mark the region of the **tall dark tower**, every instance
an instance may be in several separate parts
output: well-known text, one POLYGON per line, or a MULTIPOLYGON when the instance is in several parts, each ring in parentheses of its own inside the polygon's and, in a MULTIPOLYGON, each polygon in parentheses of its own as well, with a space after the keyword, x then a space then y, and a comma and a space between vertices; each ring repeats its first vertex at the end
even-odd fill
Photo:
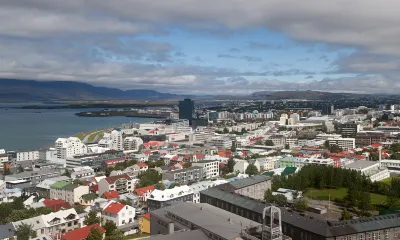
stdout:
POLYGON ((190 125, 191 124, 194 117, 194 101, 190 99, 184 99, 183 101, 179 101, 179 119, 185 119, 189 120, 190 125))

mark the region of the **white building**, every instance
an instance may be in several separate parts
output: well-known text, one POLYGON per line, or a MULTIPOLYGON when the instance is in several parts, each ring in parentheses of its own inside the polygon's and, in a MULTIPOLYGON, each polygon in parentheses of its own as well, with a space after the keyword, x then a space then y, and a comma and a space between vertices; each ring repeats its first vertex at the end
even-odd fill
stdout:
POLYGON ((114 130, 110 133, 104 133, 104 134, 103 138, 99 141, 99 147, 110 148, 108 149, 115 150, 123 150, 123 145, 124 145, 122 133, 120 130, 114 130))
POLYGON ((27 151, 23 152, 17 152, 17 161, 21 161, 34 160, 38 160, 39 158, 39 151, 27 151))
POLYGON ((220 137, 213 137, 210 141, 210 143, 218 148, 226 149, 230 149, 232 146, 232 140, 228 138, 220 137))
POLYGON ((124 140, 124 147, 123 145, 124 150, 128 150, 139 151, 139 147, 143 144, 143 140, 141 138, 137 137, 126 137, 124 140))
POLYGON ((327 140, 330 146, 331 145, 336 145, 345 150, 355 149, 355 138, 328 138, 327 140))
POLYGON ((55 143, 56 144, 57 158, 60 159, 66 159, 72 157, 76 155, 80 155, 88 153, 88 149, 86 145, 78 138, 74 137, 70 137, 68 138, 58 138, 55 143))
POLYGON ((216 180, 214 181, 203 181, 190 185, 189 187, 193 193, 193 203, 200 203, 200 192, 207 189, 221 184, 228 183, 228 181, 226 180, 216 180))
POLYGON ((302 197, 302 193, 301 191, 297 191, 289 189, 279 188, 276 192, 272 192, 272 195, 276 196, 277 195, 284 195, 288 201, 292 201, 298 198, 300 198, 302 197))
POLYGON ((289 119, 288 114, 282 114, 280 118, 280 125, 287 125, 288 117, 289 119))
POLYGON ((76 204, 74 203, 80 202, 80 198, 84 195, 89 193, 89 186, 86 186, 74 184, 64 181, 53 183, 50 187, 50 198, 53 199, 61 199, 72 204, 76 204))
POLYGON ((290 116, 289 123, 289 125, 295 125, 299 123, 300 121, 300 115, 296 113, 292 113, 290 116))
POLYGON ((193 163, 192 162, 192 166, 199 166, 203 168, 203 178, 207 179, 214 178, 219 176, 219 161, 209 161, 203 160, 193 163))
POLYGON ((73 180, 77 179, 90 180, 95 176, 95 172, 94 171, 91 167, 87 166, 83 166, 81 167, 77 167, 72 169, 71 173, 71 177, 73 180))
POLYGON ((385 160, 381 160, 381 168, 386 168, 390 172, 400 173, 400 160, 397 160, 387 159, 385 160))
POLYGON ((4 168, 4 164, 8 162, 9 162, 8 155, 6 154, 4 149, 0 149, 0 167, 1 169, 4 168))
MULTIPOLYGON (((245 172, 247 168, 250 164, 249 161, 245 160, 235 160, 236 162, 234 166, 234 172, 245 173, 245 172)), ((255 165, 258 171, 260 171, 260 164, 258 160, 255 160, 253 164, 255 165)))
POLYGON ((122 204, 114 201, 110 201, 103 210, 103 212, 102 216, 104 220, 104 222, 108 220, 113 222, 115 223, 117 227, 123 226, 127 224, 130 224, 134 222, 135 214, 135 208, 131 207, 132 206, 122 204))
POLYGON ((363 174, 368 177, 369 177, 372 182, 379 181, 383 180, 390 177, 390 173, 388 169, 380 169, 379 167, 380 163, 375 161, 374 161, 359 160, 349 164, 342 166, 347 169, 355 170, 363 174))

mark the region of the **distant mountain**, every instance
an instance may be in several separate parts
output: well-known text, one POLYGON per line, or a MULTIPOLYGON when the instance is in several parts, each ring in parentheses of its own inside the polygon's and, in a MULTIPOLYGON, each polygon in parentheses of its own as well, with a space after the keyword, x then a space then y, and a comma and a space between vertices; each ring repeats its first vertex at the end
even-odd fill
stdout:
POLYGON ((319 91, 313 91, 309 90, 307 91, 281 91, 267 92, 269 91, 255 92, 249 96, 252 98, 257 99, 279 100, 282 99, 294 99, 315 100, 328 100, 347 99, 360 98, 368 96, 367 94, 342 93, 323 92, 319 91))
POLYGON ((143 89, 128 90, 124 91, 119 89, 102 87, 96 87, 89 84, 69 81, 39 81, 27 80, 5 79, 0 79, 0 101, 31 101, 80 100, 106 100, 110 99, 121 100, 175 100, 190 96, 176 95, 178 94, 161 93, 156 91, 143 89))

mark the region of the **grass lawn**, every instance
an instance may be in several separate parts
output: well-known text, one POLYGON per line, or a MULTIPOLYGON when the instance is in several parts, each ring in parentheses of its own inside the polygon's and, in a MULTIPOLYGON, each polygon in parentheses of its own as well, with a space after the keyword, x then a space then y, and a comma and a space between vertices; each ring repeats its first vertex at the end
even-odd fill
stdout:
POLYGON ((103 137, 104 133, 100 132, 95 132, 91 134, 88 138, 88 142, 91 142, 95 140, 93 139, 95 139, 97 135, 99 135, 98 140, 99 140, 103 137))
MULTIPOLYGON (((331 201, 335 199, 336 198, 343 199, 347 193, 347 189, 345 188, 340 188, 338 189, 325 189, 321 190, 315 189, 309 189, 305 196, 306 197, 319 200, 329 200, 329 194, 331 201)), ((384 195, 376 194, 372 193, 370 194, 371 198, 371 203, 374 205, 380 205, 381 203, 386 201, 386 196, 384 195)))
POLYGON ((125 236, 124 235, 123 240, 127 240, 140 238, 147 237, 150 235, 145 233, 139 233, 141 234, 136 234, 125 236))
POLYGON ((95 132, 99 130, 91 130, 93 131, 82 132, 75 135, 73 136, 79 138, 80 140, 84 140, 84 139, 86 136, 95 132))
POLYGON ((389 177, 391 178, 387 178, 385 179, 380 181, 380 182, 385 183, 389 185, 391 184, 392 180, 392 178, 398 178, 396 179, 400 178, 400 177, 389 177))

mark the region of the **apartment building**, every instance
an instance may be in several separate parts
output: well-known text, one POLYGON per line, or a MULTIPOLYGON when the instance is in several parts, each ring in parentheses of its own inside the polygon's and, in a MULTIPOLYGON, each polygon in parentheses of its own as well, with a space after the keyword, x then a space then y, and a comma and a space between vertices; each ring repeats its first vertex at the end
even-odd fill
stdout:
POLYGON ((118 228, 119 227, 124 226, 124 225, 133 223, 135 218, 135 208, 131 207, 132 206, 122 204, 114 201, 110 201, 104 208, 102 212, 103 212, 102 216, 104 222, 108 220, 114 222, 118 228))
POLYGON ((143 144, 143 140, 141 138, 137 137, 126 137, 123 141, 124 144, 123 145, 124 150, 126 150, 139 151, 139 147, 143 144))
POLYGON ((72 209, 63 210, 45 215, 43 215, 15 222, 12 223, 16 230, 21 224, 26 224, 32 226, 32 230, 35 231, 37 236, 45 235, 49 235, 54 239, 60 239, 62 234, 73 230, 81 228, 83 225, 83 218, 80 218, 78 214, 74 208, 70 208, 72 209))
POLYGON ((50 186, 50 198, 53 199, 60 199, 70 203, 70 204, 74 204, 80 202, 81 196, 89 193, 89 186, 88 186, 73 184, 67 181, 61 181, 56 183, 55 183, 50 186))
POLYGON ((89 166, 96 170, 102 168, 102 166, 103 162, 107 160, 125 158, 125 154, 121 151, 110 150, 103 153, 86 154, 82 155, 76 155, 67 159, 66 162, 66 168, 70 170, 71 170, 76 167, 89 166))
POLYGON ((31 161, 40 159, 39 158, 39 151, 24 151, 22 152, 17 152, 16 155, 16 160, 19 161, 25 161, 29 160, 31 161))
POLYGON ((247 178, 241 179, 223 184, 216 186, 216 188, 222 189, 222 190, 242 195, 251 198, 260 200, 264 199, 264 195, 266 190, 271 189, 271 185, 272 185, 270 177, 262 175, 258 175, 254 176, 251 176, 247 178))
POLYGON ((355 149, 355 138, 328 138, 327 140, 330 146, 332 145, 336 145, 344 150, 348 150, 355 149))
POLYGON ((286 144, 286 137, 283 135, 274 135, 269 138, 269 140, 271 140, 274 144, 276 146, 281 146, 286 144))
POLYGON ((115 190, 120 194, 126 193, 134 191, 134 186, 135 181, 128 175, 127 174, 123 174, 121 175, 112 176, 105 178, 101 179, 98 184, 99 189, 98 192, 99 196, 102 196, 104 192, 114 191, 115 190))
MULTIPOLYGON (((386 139, 386 135, 382 132, 360 132, 356 134, 355 141, 356 146, 360 146, 360 147, 364 146, 368 146, 373 144, 376 143, 384 142, 386 139)), ((398 141, 393 141, 396 142, 400 142, 398 141)))
POLYGON ((194 194, 192 190, 189 186, 185 185, 181 186, 172 188, 174 189, 169 189, 161 190, 155 189, 147 200, 147 205, 148 203, 149 210, 153 210, 165 207, 173 203, 178 202, 193 202, 193 194, 194 194))
POLYGON ((55 143, 55 146, 57 154, 57 159, 62 159, 64 160, 68 158, 72 157, 76 155, 80 155, 87 154, 88 152, 88 147, 78 138, 74 137, 70 137, 68 138, 58 138, 55 143))
POLYGON ((356 135, 360 130, 360 125, 355 123, 343 123, 345 124, 340 124, 338 128, 338 132, 340 133, 343 138, 354 138, 356 135))
POLYGON ((220 137, 213 137, 210 141, 211 144, 218 148, 226 149, 230 149, 232 146, 232 140, 230 138, 220 137))
POLYGON ((3 170, 5 166, 5 163, 6 165, 9 161, 8 154, 7 155, 3 149, 1 149, 0 152, 0 168, 3 172, 3 170), (2 150, 4 151, 1 151, 2 150))
POLYGON ((27 171, 15 174, 5 176, 5 181, 8 182, 20 180, 24 180, 31 181, 31 186, 35 186, 46 179, 51 178, 57 177, 61 176, 61 172, 59 170, 55 169, 44 169, 46 170, 32 171, 27 171))
POLYGON ((88 166, 85 166, 81 167, 77 167, 72 169, 71 173, 71 177, 74 181, 76 179, 87 180, 91 181, 91 179, 95 176, 95 172, 94 172, 93 168, 92 168, 88 166))
POLYGON ((107 148, 111 150, 123 150, 124 142, 122 133, 120 129, 115 129, 117 130, 114 130, 110 133, 104 133, 104 134, 103 138, 99 141, 99 147, 107 148))
POLYGON ((201 160, 203 161, 199 161, 192 163, 192 166, 198 166, 203 168, 203 173, 202 178, 204 179, 208 179, 215 178, 219 176, 219 161, 213 161, 201 160))
POLYGON ((199 166, 192 166, 192 167, 171 171, 165 172, 161 175, 163 180, 168 180, 172 182, 183 184, 185 184, 197 182, 201 180, 203 175, 203 167, 199 166))

